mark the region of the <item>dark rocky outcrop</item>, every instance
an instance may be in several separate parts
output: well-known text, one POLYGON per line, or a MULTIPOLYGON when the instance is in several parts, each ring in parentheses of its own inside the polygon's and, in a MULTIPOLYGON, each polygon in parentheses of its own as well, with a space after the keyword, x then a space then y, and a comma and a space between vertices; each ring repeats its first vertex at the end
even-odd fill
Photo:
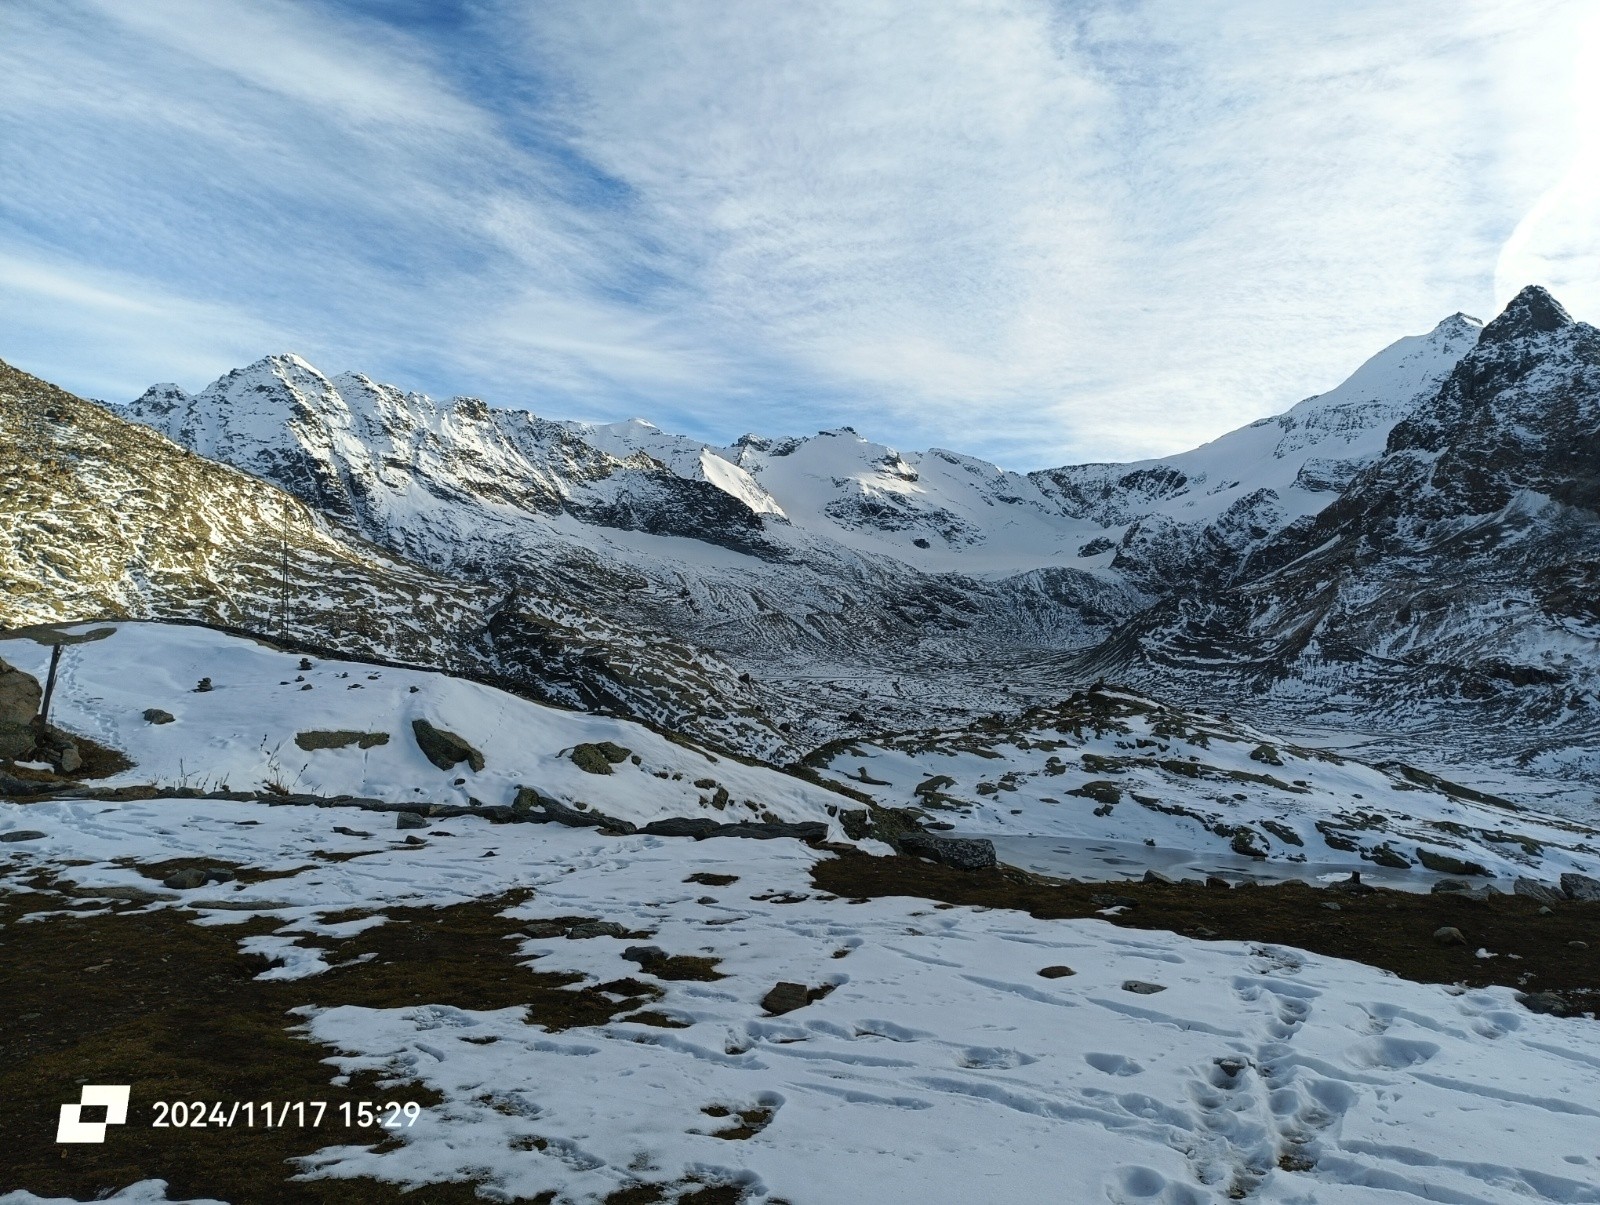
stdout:
POLYGON ((455 733, 437 728, 425 719, 414 719, 412 725, 417 743, 429 761, 441 770, 450 770, 463 761, 475 772, 483 770, 485 764, 484 755, 467 741, 455 733))
POLYGON ((1569 899, 1589 902, 1600 901, 1600 880, 1579 873, 1567 873, 1562 875, 1560 881, 1562 889, 1569 899))
POLYGON ((918 834, 902 837, 898 846, 903 854, 925 858, 954 869, 970 871, 992 869, 997 863, 994 846, 989 840, 978 838, 956 838, 918 834))
MULTIPOLYGON (((313 730, 296 733, 295 743, 300 749, 308 751, 345 748, 353 744, 363 750, 387 744, 391 736, 384 732, 362 732, 350 730, 313 730)), ((423 745, 425 755, 443 770, 451 767, 439 764, 423 745)), ((419 746, 423 742, 419 734, 419 746)), ((446 737, 452 734, 439 734, 446 737)))
POLYGON ((609 775, 613 773, 613 765, 624 763, 630 755, 631 750, 609 741, 589 743, 582 743, 574 747, 569 755, 570 760, 580 769, 592 774, 609 775))
POLYGON ((38 680, 0 659, 0 759, 15 759, 26 758, 32 753, 36 738, 34 726, 42 698, 42 691, 38 680))

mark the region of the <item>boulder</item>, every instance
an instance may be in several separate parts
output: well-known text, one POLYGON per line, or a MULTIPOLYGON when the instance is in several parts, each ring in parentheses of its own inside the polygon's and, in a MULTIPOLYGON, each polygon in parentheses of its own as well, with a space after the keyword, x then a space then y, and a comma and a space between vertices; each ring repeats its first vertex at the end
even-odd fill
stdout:
POLYGON ((827 824, 818 821, 782 822, 775 821, 728 824, 721 827, 716 835, 760 839, 791 838, 804 841, 824 840, 827 835, 827 824))
POLYGON ((307 751, 344 748, 353 744, 363 750, 387 744, 390 738, 387 732, 364 732, 348 730, 313 730, 296 733, 295 744, 301 749, 307 751))
POLYGON ((513 815, 525 821, 555 823, 571 827, 591 827, 618 834, 630 834, 638 830, 633 824, 587 808, 582 809, 571 807, 546 795, 534 788, 522 787, 518 791, 512 806, 513 815))
POLYGON ((429 761, 441 770, 449 770, 464 760, 475 773, 484 769, 485 762, 483 754, 463 738, 451 732, 440 729, 423 719, 415 719, 412 724, 417 744, 429 761))
POLYGON ((33 726, 42 698, 42 690, 38 681, 30 675, 0 660, 0 759, 26 758, 31 752, 36 741, 33 726))
POLYGON ((163 886, 176 890, 186 890, 204 886, 208 880, 206 872, 200 868, 188 867, 176 871, 163 880, 163 886))
POLYGON ((54 751, 55 756, 50 760, 61 774, 72 774, 81 768, 83 764, 82 756, 75 743, 68 742, 54 751))
POLYGON ((626 761, 630 754, 628 749, 609 741, 592 743, 583 743, 574 747, 569 756, 573 763, 586 772, 599 775, 608 775, 613 773, 612 766, 626 761))
POLYGON ((69 785, 58 782, 42 782, 18 777, 0 770, 0 796, 15 797, 37 796, 51 793, 69 785))
POLYGON ((969 871, 992 869, 998 864, 992 841, 980 838, 956 838, 911 834, 900 839, 900 851, 905 854, 926 858, 954 869, 969 871))
POLYGON ((41 831, 33 830, 11 830, 0 834, 0 842, 10 843, 35 840, 45 838, 47 834, 41 831))
POLYGON ((175 718, 171 713, 159 708, 148 708, 143 713, 143 719, 147 722, 154 725, 163 725, 175 722, 175 718))
POLYGON ((754 839, 792 838, 805 841, 823 840, 827 835, 827 825, 821 821, 722 823, 703 817, 672 817, 648 823, 638 830, 646 834, 660 836, 691 837, 698 840, 714 837, 736 837, 754 839))
POLYGON ((1260 835, 1247 826, 1238 826, 1233 831, 1229 847, 1234 853, 1252 858, 1263 859, 1268 856, 1260 835))
POLYGON ((1138 980, 1130 980, 1122 982, 1121 989, 1131 993, 1144 995, 1155 994, 1167 990, 1165 986, 1138 980))
POLYGON ((802 1008, 810 1002, 808 988, 802 984, 784 981, 778 983, 762 998, 761 1005, 769 1015, 781 1015, 802 1008))
POLYGON ((566 932, 569 939, 588 939, 600 937, 626 938, 630 933, 621 925, 611 921, 594 920, 575 924, 566 932))
POLYGON ((1562 1017, 1568 1015, 1571 1010, 1569 1003, 1564 997, 1554 992, 1547 991, 1518 995, 1519 1002, 1532 1012, 1562 1017))
POLYGON ((1579 873, 1566 873, 1561 875, 1560 884, 1567 897, 1573 900, 1591 902, 1600 900, 1600 880, 1579 873))
POLYGON ((708 818, 673 817, 651 822, 643 826, 641 831, 650 835, 681 837, 689 837, 700 839, 720 835, 722 829, 729 827, 708 818))
POLYGON ((1564 901, 1567 897, 1559 888, 1524 877, 1517 877, 1513 885, 1513 894, 1534 900, 1542 904, 1547 904, 1564 901))
POLYGON ((665 962, 669 955, 659 947, 651 945, 637 945, 628 947, 623 951, 621 957, 625 960, 637 963, 642 969, 647 970, 652 966, 665 962))
POLYGON ((1451 926, 1445 926, 1437 929, 1433 934, 1434 941, 1441 945, 1466 945, 1466 938, 1458 928, 1451 926))
POLYGON ((398 812, 396 816, 396 830, 408 830, 423 829, 430 826, 430 821, 418 814, 407 812, 398 812))
POLYGON ((1448 875, 1493 877, 1491 872, 1481 865, 1430 849, 1425 846, 1419 846, 1417 850, 1418 859, 1426 869, 1448 875))
POLYGON ((1396 869, 1409 869, 1412 865, 1411 861, 1387 843, 1381 843, 1370 850, 1367 855, 1372 861, 1379 865, 1396 869))
POLYGON ((1109 780, 1100 779, 1087 782, 1076 788, 1066 792, 1066 794, 1090 799, 1104 806, 1115 806, 1122 798, 1122 789, 1109 780))
POLYGON ((1249 755, 1252 760, 1268 765, 1280 767, 1284 764, 1278 751, 1272 745, 1263 743, 1257 746, 1249 755))
POLYGON ((1040 969, 1037 975, 1049 979, 1067 977, 1076 974, 1073 969, 1064 965, 1052 965, 1040 969))

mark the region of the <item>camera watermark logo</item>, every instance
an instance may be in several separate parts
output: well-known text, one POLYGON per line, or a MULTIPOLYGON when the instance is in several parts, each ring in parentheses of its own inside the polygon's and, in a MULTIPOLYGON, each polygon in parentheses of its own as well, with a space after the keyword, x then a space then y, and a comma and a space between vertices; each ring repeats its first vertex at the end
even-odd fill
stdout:
POLYGON ((84 1085, 79 1103, 61 1105, 57 1134, 57 1143, 104 1143, 107 1126, 126 1124, 131 1085, 84 1085), (82 1120, 82 1113, 85 1108, 105 1108, 105 1120, 92 1122, 82 1120))

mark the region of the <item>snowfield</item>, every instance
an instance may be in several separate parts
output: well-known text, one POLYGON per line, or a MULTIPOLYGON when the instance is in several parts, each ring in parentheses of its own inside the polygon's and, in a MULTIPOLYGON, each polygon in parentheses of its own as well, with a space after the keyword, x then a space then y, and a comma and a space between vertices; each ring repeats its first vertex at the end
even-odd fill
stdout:
MULTIPOLYGON (((1103 921, 1038 921, 1021 914, 890 898, 858 903, 817 893, 806 871, 824 853, 786 842, 678 840, 454 819, 420 849, 333 832, 342 810, 204 800, 156 800, 120 805, 62 802, 0 808, 0 828, 41 830, 45 837, 7 845, 6 881, 55 868, 86 892, 151 884, 113 857, 152 861, 193 853, 279 871, 305 865, 312 851, 369 850, 365 856, 253 885, 228 884, 189 894, 200 924, 225 926, 267 912, 283 922, 272 943, 279 978, 322 974, 317 944, 340 932, 317 918, 350 907, 453 902, 531 886, 519 917, 580 914, 619 923, 669 952, 712 956, 725 979, 665 983, 658 1007, 686 1027, 668 1030, 622 1020, 549 1034, 513 1009, 473 1012, 428 999, 405 1009, 327 1008, 307 1015, 311 1035, 338 1050, 329 1075, 381 1067, 398 1099, 413 1080, 444 1094, 393 1149, 331 1145, 305 1163, 308 1177, 374 1176, 408 1186, 474 1177, 485 1200, 513 1201, 552 1191, 559 1202, 595 1202, 627 1184, 742 1184, 748 1201, 807 1203, 1026 1201, 1207 1204, 1235 1194, 1281 1203, 1600 1201, 1600 1051, 1592 1023, 1531 1015, 1506 991, 1412 984, 1364 966, 1284 949, 1118 929, 1103 921), (780 979, 833 990, 793 1013, 767 1017, 761 998, 780 979), (755 1119, 746 1138, 717 1137, 736 1119, 703 1113, 717 1106, 755 1119), (736 884, 712 889, 684 882, 691 871, 738 875, 736 884), (1047 979, 1039 971, 1060 964, 1076 973, 1047 979)), ((508 945, 505 958, 602 982, 639 971, 621 956, 630 939, 529 938, 508 945)), ((163 1200, 148 1183, 116 1200, 163 1200)), ((41 1199, 18 1191, 0 1199, 17 1205, 41 1199)))
MULTIPOLYGON (((573 992, 643 978, 660 994, 647 1010, 552 1031, 516 1007, 469 1010, 430 994, 403 1008, 309 1002, 297 1010, 308 1038, 329 1048, 328 1080, 377 1070, 389 1096, 438 1092, 416 1125, 382 1146, 335 1141, 298 1164, 305 1178, 367 1177, 407 1187, 469 1179, 485 1201, 599 1202, 624 1189, 657 1186, 666 1201, 708 1185, 738 1185, 747 1203, 1047 1201, 1195 1205, 1231 1198, 1293 1203, 1600 1201, 1600 1043, 1593 1020, 1536 1015, 1509 990, 1416 984, 1364 965, 1282 948, 905 898, 845 899, 817 890, 809 871, 834 853, 788 840, 680 839, 454 816, 402 835, 390 814, 288 802, 187 798, 0 803, 0 892, 22 892, 49 881, 111 923, 152 912, 224 933, 271 964, 256 976, 275 990, 339 981, 332 946, 421 921, 390 912, 489 903, 514 929, 472 971, 502 984, 518 967, 576 975, 573 992), (177 859, 233 866, 237 876, 187 889, 163 889, 141 870, 177 859), (715 969, 694 979, 657 976, 638 944, 715 969), (808 988, 804 1004, 776 1016, 764 1003, 780 982, 808 988)), ((521 783, 629 820, 760 811, 836 825, 841 796, 777 772, 688 748, 627 722, 554 710, 438 674, 323 661, 301 671, 297 656, 203 629, 120 622, 110 638, 65 649, 53 719, 127 753, 139 764, 117 781, 367 795, 393 801, 507 802, 521 783), (429 764, 409 732, 414 717, 461 734, 484 754, 483 770, 429 764), (610 775, 583 772, 568 755, 576 744, 603 740, 631 751, 610 775), (388 743, 304 751, 293 740, 303 730, 389 734, 388 743)), ((1269 812, 1309 845, 1355 793, 1395 816, 1389 831, 1443 817, 1469 835, 1441 848, 1492 861, 1496 879, 1591 865, 1573 828, 1409 784, 1402 775, 1282 747, 1277 767, 1250 757, 1264 738, 1220 719, 1147 711, 1137 696, 1104 696, 1100 729, 918 738, 839 751, 831 768, 884 798, 996 831, 1084 845, 1098 801, 1070 793, 1102 774, 1129 793, 1098 819, 1130 820, 1128 848, 1146 831, 1204 856, 1198 821, 1133 801, 1134 790, 1264 825, 1269 812), (1208 775, 1167 765, 1283 776, 1272 783, 1208 775), (1507 846, 1478 832, 1505 821, 1520 835, 1507 846), (938 771, 948 780, 918 794, 919 779, 938 771)), ((0 641, 0 657, 42 675, 48 650, 25 638, 0 641)), ((143 1180, 104 1200, 165 1201, 164 1184, 143 1180)), ((67 912, 45 910, 16 923, 56 924, 67 912)), ((17 1190, 0 1203, 30 1205, 43 1199, 17 1190)), ((1374 865, 1349 851, 1342 869, 1374 865)))

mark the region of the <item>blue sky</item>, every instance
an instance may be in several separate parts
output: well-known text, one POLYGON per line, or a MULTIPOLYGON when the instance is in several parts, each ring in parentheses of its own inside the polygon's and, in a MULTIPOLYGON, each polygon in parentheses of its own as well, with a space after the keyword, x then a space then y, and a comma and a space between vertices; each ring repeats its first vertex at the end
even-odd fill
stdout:
POLYGON ((1019 468, 1175 452, 1333 385, 1370 353, 1459 309, 1487 317, 1524 283, 1547 283, 1580 318, 1600 315, 1600 70, 1600 15, 1586 0, 1368 2, 957 0, 752 0, 8 0, 0 6, 0 357, 90 396, 124 401, 159 379, 197 388, 227 369, 280 350, 438 395, 470 393, 558 418, 633 417, 716 441, 845 425, 904 448, 945 445, 1019 468))

